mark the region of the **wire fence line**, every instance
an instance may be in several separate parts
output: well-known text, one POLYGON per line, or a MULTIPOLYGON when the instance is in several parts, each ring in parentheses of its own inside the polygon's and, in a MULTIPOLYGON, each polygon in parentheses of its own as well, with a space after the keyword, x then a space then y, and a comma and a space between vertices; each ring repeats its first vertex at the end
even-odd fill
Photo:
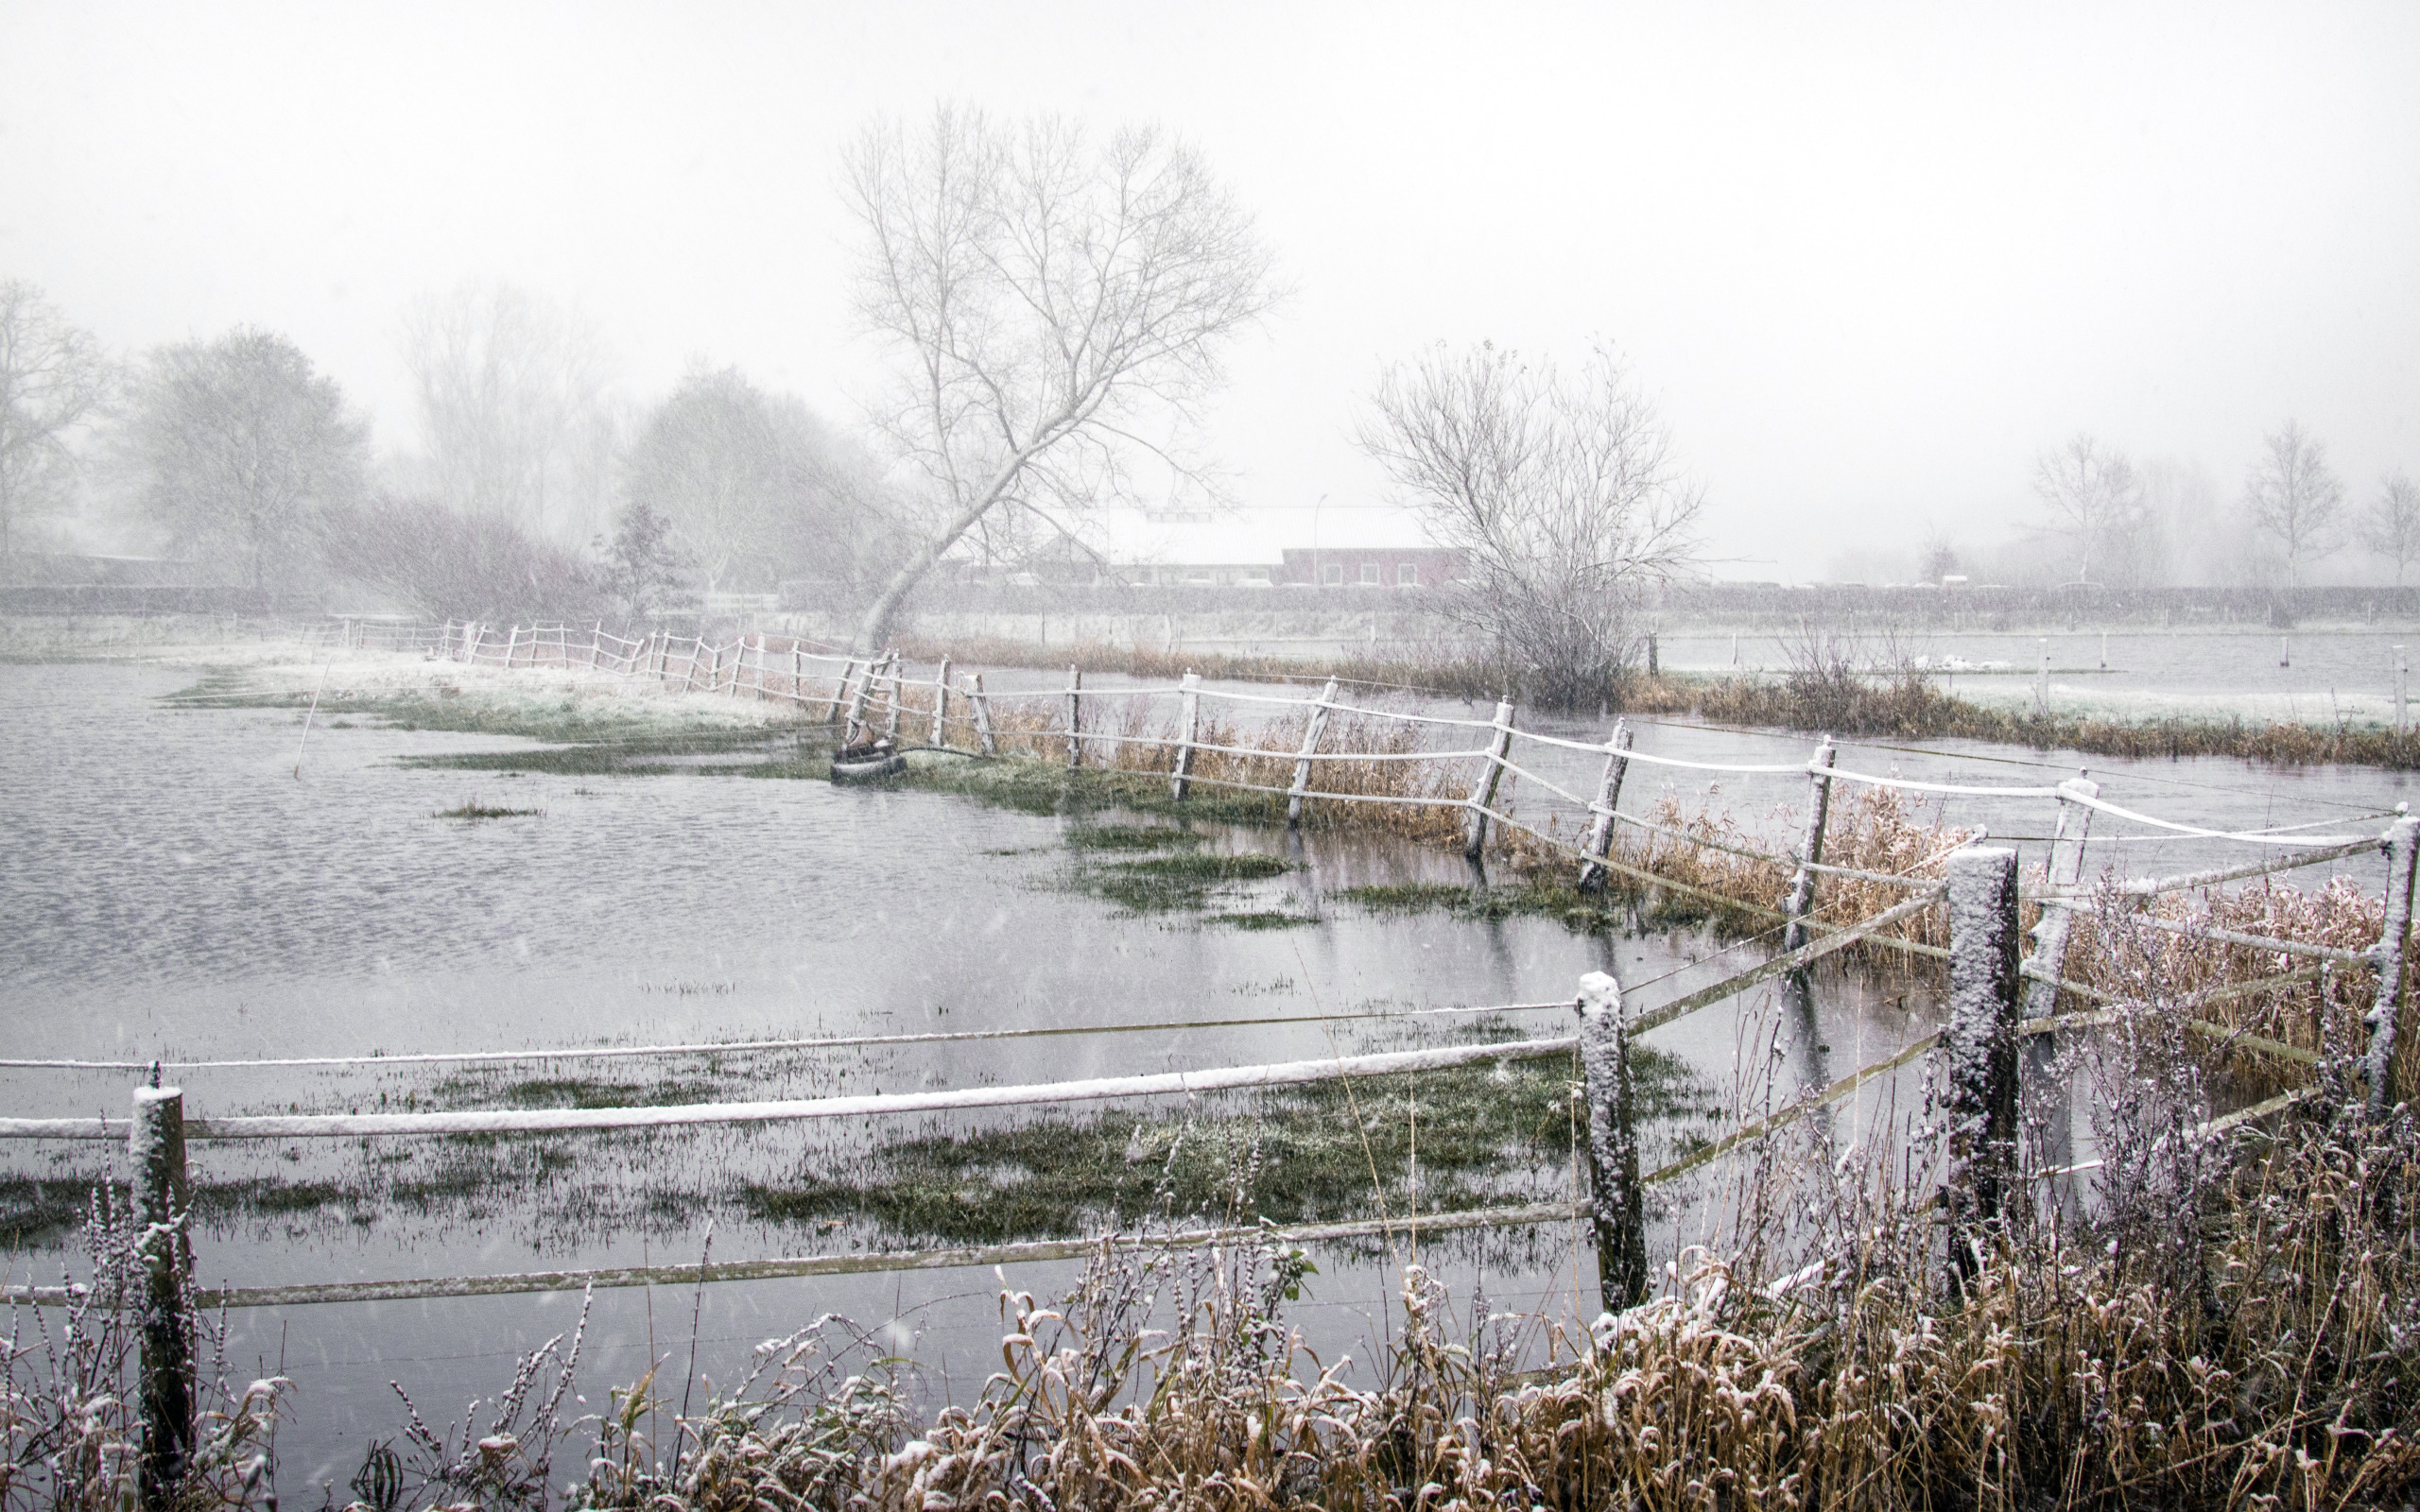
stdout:
MULTIPOLYGON (((0 1119, 0 1139, 128 1142, 136 1158, 138 1212, 161 1233, 182 1219, 185 1142, 492 1133, 532 1134, 937 1113, 1286 1087, 1526 1059, 1574 1057, 1589 1123, 1590 1197, 1606 1305, 1634 1301, 1644 1282, 1631 1261, 1643 1252, 1636 1194, 1767 1137, 1925 1056, 1946 1056, 1952 1094, 1980 1099, 1962 1115, 1980 1128, 2013 1108, 2017 1040, 2090 1025, 2093 1017, 2051 1011, 2064 981, 2064 932, 2047 926, 2082 906, 2081 860, 2094 813, 2206 839, 2290 849, 2238 867, 2127 885, 2140 894, 2208 885, 2385 849, 2389 857, 2386 924, 2370 951, 2281 949, 2296 943, 2241 932, 2199 931, 2204 939, 2316 956, 2322 964, 2277 979, 2357 964, 2378 972, 2381 1012, 2362 1063, 2373 1102, 2391 1093, 2418 823, 2402 818, 2382 836, 2221 831, 2163 820, 2102 801, 2087 782, 2043 785, 1928 783, 1837 768, 1828 742, 1806 764, 1710 764, 1633 751, 1621 727, 1601 746, 1520 730, 1507 702, 1484 721, 1409 714, 1339 701, 1334 681, 1303 699, 1209 688, 1190 674, 1174 686, 1087 691, 1073 668, 1063 690, 986 691, 979 672, 912 677, 895 655, 858 657, 752 633, 722 644, 658 630, 637 640, 593 627, 447 625, 430 632, 365 623, 345 627, 346 645, 407 647, 468 664, 569 671, 819 708, 847 741, 921 732, 936 746, 995 756, 1011 735, 1032 755, 1058 742, 1072 767, 1091 750, 1132 745, 1165 751, 1178 797, 1191 782, 1340 802, 1392 801, 1461 808, 1474 855, 1493 824, 1519 830, 1592 870, 1619 873, 1774 919, 1785 948, 1709 985, 1653 1006, 1629 1000, 1613 978, 1590 975, 1570 1003, 1449 1011, 1576 1008, 1580 1032, 1509 1041, 1063 1082, 771 1101, 638 1108, 186 1117, 177 1089, 137 1088, 131 1119, 0 1119), (1630 1039, 1808 967, 1863 940, 1947 958, 1954 1022, 1680 1159, 1639 1176, 1628 1090, 1630 1039), (1790 853, 1723 844, 1718 848, 1788 870, 1793 883, 1782 908, 1762 907, 1628 865, 1611 850, 1614 827, 1628 823, 1681 844, 1712 839, 1647 821, 1617 807, 1622 776, 1632 762, 1695 771, 1805 776, 1813 800, 1806 835, 1790 853), (1966 839, 1899 874, 1832 866, 1822 859, 1826 802, 1834 782, 1923 792, 2048 799, 2061 816, 2047 885, 2033 894, 2049 908, 2031 954, 2018 950, 2016 852, 1966 839), (1496 799, 1499 782, 1523 777, 1582 803, 1514 758, 1520 741, 1603 759, 1588 833, 1577 841, 1529 827, 1496 799), (1356 793, 1310 786, 1312 764, 1356 757, 1481 765, 1462 795, 1356 793), (1322 748, 1326 715, 1488 731, 1480 750, 1357 752, 1322 748), (1215 739, 1201 718, 1202 704, 1222 701, 1302 717, 1303 742, 1291 750, 1215 739), (1858 920, 1826 920, 1815 883, 1826 874, 1901 885, 1917 894, 1858 920), (1086 728, 1085 708, 1110 698, 1178 701, 1175 734, 1086 728), (1295 768, 1291 783, 1256 783, 1193 771, 1190 759, 1204 749, 1295 768), (1949 947, 1898 939, 1884 932, 1948 903, 1949 947), (2037 1013, 2028 985, 2050 989, 2037 1013)), ((1103 1243, 1214 1243, 1210 1232, 1150 1241, 1124 1234, 977 1251, 936 1251, 215 1291, 217 1304, 240 1306, 493 1293, 968 1263, 1081 1254, 1103 1243)), ((1577 1215, 1572 1206, 1549 1204, 1421 1216, 1420 1228, 1550 1221, 1577 1215)), ((793 1047, 1184 1027, 1132 1024, 927 1036, 838 1037, 787 1042, 793 1047)), ((544 1051, 546 1056, 735 1053, 780 1042, 544 1051)), ((1308 1238, 1384 1231, 1386 1219, 1275 1230, 1308 1238)), ((1962 1155, 1945 1179, 1971 1193, 2002 1190, 1962 1155)), ((406 1057, 318 1057, 309 1063, 401 1064, 406 1057)), ((509 1051, 419 1058, 525 1058, 509 1051)), ((35 1289, 10 1288, 11 1300, 46 1300, 35 1289)), ((180 1069, 281 1062, 190 1062, 180 1069)), ((1346 1017, 1288 1015, 1263 1022, 1346 1017)))

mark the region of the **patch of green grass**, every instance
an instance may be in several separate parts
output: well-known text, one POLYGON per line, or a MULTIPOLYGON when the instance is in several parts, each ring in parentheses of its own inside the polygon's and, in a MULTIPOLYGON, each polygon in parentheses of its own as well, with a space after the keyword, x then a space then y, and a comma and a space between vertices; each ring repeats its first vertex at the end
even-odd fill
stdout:
POLYGON ((1281 858, 1260 854, 1196 851, 1079 868, 1076 885, 1136 914, 1206 908, 1214 896, 1241 884, 1271 879, 1292 868, 1281 858))
POLYGON ((527 1079, 508 1084, 499 1094, 505 1106, 525 1108, 593 1108, 682 1105, 715 1101, 717 1090, 710 1083, 671 1080, 646 1084, 604 1081, 589 1078, 559 1077, 527 1079))
POLYGON ((1113 824, 1080 824, 1070 826, 1063 837, 1067 848, 1079 850, 1161 850, 1200 846, 1206 837, 1188 829, 1167 825, 1113 824))
MULTIPOLYGON (((1233 1221, 1316 1222, 1408 1210, 1407 1176, 1416 1137, 1420 1209, 1429 1211, 1560 1194, 1567 1189, 1576 1126, 1584 1139, 1585 1118, 1570 1098, 1577 1067, 1560 1058, 1324 1084, 1209 1102, 1191 1117, 1117 1108, 1085 1120, 1050 1119, 959 1135, 933 1134, 886 1143, 852 1167, 816 1160, 781 1185, 744 1184, 738 1196, 753 1216, 790 1224, 866 1220, 901 1238, 969 1245, 1086 1233, 1159 1211, 1233 1221)), ((1682 1115, 1709 1095, 1677 1058, 1634 1047, 1641 1121, 1655 1125, 1682 1115)), ((1472 1032, 1476 1039, 1518 1038, 1518 1027, 1504 1022, 1472 1032)), ((1651 1158, 1661 1158, 1656 1130, 1650 1130, 1651 1158)))
MULTIPOLYGON (((1332 896, 1374 913, 1410 914, 1440 911, 1461 919, 1495 920, 1522 917, 1553 919, 1576 933, 1594 934, 1621 929, 1626 925, 1617 901, 1610 895, 1584 893, 1566 885, 1534 882, 1498 887, 1479 887, 1465 884, 1424 883, 1368 885, 1340 890, 1332 896)), ((1658 922, 1679 922, 1658 911, 1658 922)))
MULTIPOLYGON (((1003 759, 912 765, 898 782, 923 790, 952 794, 1030 814, 1082 816, 1110 809, 1213 823, 1283 824, 1285 805, 1284 796, 1231 791, 1198 792, 1180 803, 1170 793, 1167 777, 1158 774, 1086 767, 1071 770, 1054 762, 1003 759)), ((1316 808, 1305 821, 1308 826, 1326 823, 1316 808)))
POLYGON ((453 808, 434 812, 433 817, 475 820, 541 816, 543 811, 536 809, 519 809, 486 805, 474 800, 461 803, 453 808))
POLYGON ((1249 931, 1264 931, 1319 924, 1320 920, 1313 917, 1278 911, 1223 912, 1209 916, 1203 922, 1249 931))
MULTIPOLYGON (((89 1174, 40 1177, 13 1175, 0 1176, 0 1248, 13 1250, 45 1244, 75 1228, 84 1219, 100 1178, 89 1174)), ((112 1205, 121 1205, 130 1200, 130 1189, 120 1182, 110 1188, 112 1205)))

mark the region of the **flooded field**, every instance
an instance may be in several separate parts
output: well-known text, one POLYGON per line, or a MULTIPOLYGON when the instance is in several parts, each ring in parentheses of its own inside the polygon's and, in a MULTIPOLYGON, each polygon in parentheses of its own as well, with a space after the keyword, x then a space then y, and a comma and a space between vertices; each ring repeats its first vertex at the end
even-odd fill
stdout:
MULTIPOLYGON (((722 724, 711 739, 628 763, 554 760, 540 740, 465 730, 400 730, 361 713, 323 714, 297 763, 301 715, 247 699, 259 680, 135 662, 0 666, 1 1023, 10 1060, 95 1060, 93 1069, 0 1068, 0 1106, 15 1116, 121 1114, 141 1064, 164 1059, 195 1113, 605 1106, 1026 1083, 1568 1032, 1576 979, 1599 969, 1661 1002, 1754 958, 1702 928, 1630 928, 1492 907, 1398 907, 1406 885, 1475 885, 1460 856, 1368 836, 1209 824, 1112 812, 1025 813, 929 791, 872 791, 780 777, 791 732, 722 724), (1117 1032, 596 1058, 537 1051, 1050 1029, 1117 1032), (371 1057, 394 1064, 262 1067, 172 1063, 371 1057), (398 1057, 511 1052, 488 1063, 398 1057)), ((697 1260, 711 1240, 716 1260, 1069 1237, 1152 1216, 1290 1221, 1574 1196, 1568 1068, 1535 1062, 1357 1090, 1113 1105, 1100 1111, 628 1134, 195 1145, 202 1284, 367 1280, 697 1260)), ((284 1450, 296 1485, 350 1475, 367 1435, 391 1431, 391 1379, 438 1410, 500 1385, 515 1354, 569 1324, 579 1299, 564 1295, 244 1310, 233 1316, 232 1369, 283 1368, 302 1388, 284 1450)), ((598 1293, 584 1379, 627 1382, 697 1332, 700 1366, 833 1311, 928 1366, 936 1395, 978 1383, 995 1357, 997 1278, 984 1268, 598 1293)), ((1877 1060, 1935 1026, 1929 992, 1894 973, 1821 975, 1811 1020, 1781 1023, 1772 993, 1754 993, 1655 1034, 1653 1156, 1728 1128, 1738 1109, 1877 1060)), ((2095 765, 2106 798, 2207 828, 2367 826, 2405 797, 2399 774, 2188 762, 2095 765)), ((1594 1292, 1593 1260, 1553 1225, 1419 1242, 1456 1295, 1519 1311, 1594 1292)), ((84 1191, 114 1173, 104 1146, 23 1143, 0 1151, 11 1280, 56 1280, 84 1191)), ((1331 1358, 1385 1325, 1396 1258, 1374 1243, 1323 1246, 1297 1321, 1331 1358)), ((2055 782, 2075 765, 2028 750, 1845 746, 1842 767, 1973 782, 2055 782)), ((1634 781, 1782 833, 1805 780, 1640 770, 1634 781)), ((1803 760, 1807 741, 1645 723, 1641 751, 1749 765, 1803 760)), ((2129 872, 2204 866, 2221 847, 2105 825, 2098 861, 2129 872)), ((1963 796, 1933 813, 2040 850, 2045 805, 1963 796)), ((1720 1177, 1662 1193, 1660 1251, 1703 1229, 1720 1177)), ((1837 1114, 1848 1141, 1906 1091, 1889 1077, 1837 1114)), ((1014 1266, 1008 1282, 1046 1295, 1074 1266, 1014 1266)), ((1569 752, 1539 775, 1584 791, 1595 763, 1569 752)), ((995 687, 1048 686, 1046 675, 1000 673, 995 687)), ((1539 727, 1601 741, 1601 722, 1539 727)))

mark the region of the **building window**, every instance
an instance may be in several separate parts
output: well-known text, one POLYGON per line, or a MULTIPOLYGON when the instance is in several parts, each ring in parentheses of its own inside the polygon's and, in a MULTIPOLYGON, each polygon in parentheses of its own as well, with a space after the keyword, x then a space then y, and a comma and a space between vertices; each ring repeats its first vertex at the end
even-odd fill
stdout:
POLYGON ((1400 563, 1397 568, 1396 581, 1398 586, 1418 586, 1420 579, 1417 566, 1410 563, 1400 563))
POLYGON ((1321 571, 1321 581, 1324 586, 1341 586, 1344 580, 1342 565, 1339 564, 1331 564, 1322 567, 1321 571))
POLYGON ((1374 562, 1366 562, 1361 565, 1360 574, 1360 582, 1365 585, 1377 585, 1381 580, 1381 571, 1380 564, 1374 562))

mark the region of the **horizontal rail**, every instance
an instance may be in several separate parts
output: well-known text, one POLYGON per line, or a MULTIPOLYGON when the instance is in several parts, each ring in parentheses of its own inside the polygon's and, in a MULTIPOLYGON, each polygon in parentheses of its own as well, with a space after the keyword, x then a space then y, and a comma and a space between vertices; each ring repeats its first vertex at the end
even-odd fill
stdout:
POLYGON ((2205 926, 2186 920, 2177 920, 2137 915, 2126 922, 2164 933, 2353 966, 2376 966, 2377 957, 2373 951, 2347 949, 2205 926))
POLYGON ((1801 970, 1819 959, 1838 952, 1897 921, 1915 916, 1938 902, 1946 893, 1945 884, 1855 924, 1644 1013, 1631 1022, 1630 1033, 1643 1033, 1792 971, 1801 970))
MULTIPOLYGON (((905 1093, 653 1107, 397 1113, 188 1117, 182 1125, 188 1140, 241 1140, 340 1137, 397 1137, 462 1133, 535 1133, 865 1117, 1257 1089, 1517 1059, 1546 1058, 1569 1054, 1577 1045, 1576 1036, 1550 1039, 1446 1047, 1186 1072, 905 1093)), ((112 1140, 127 1137, 127 1121, 97 1118, 43 1119, 0 1118, 0 1139, 112 1140)))
MULTIPOLYGON (((1028 1241, 984 1246, 780 1258, 753 1261, 580 1269, 465 1277, 196 1290, 197 1303, 206 1310, 487 1296, 613 1288, 973 1267, 1083 1258, 1108 1247, 1138 1250, 1197 1248, 1227 1244, 1279 1242, 1300 1243, 1571 1221, 1575 1208, 1565 1202, 1510 1205, 1379 1219, 1277 1226, 1234 1227, 1159 1233, 1114 1234, 1076 1240, 1028 1241)), ((88 1294, 86 1286, 9 1286, 0 1290, 4 1300, 61 1307, 88 1294)))
POLYGON ((1775 1132, 1813 1111, 1852 1093, 1866 1083, 1901 1067, 1927 1053, 1940 1041, 1939 1031, 1917 1040, 1891 1057, 1863 1067, 1829 1085, 1815 1096, 1799 1099, 1775 1113, 1738 1127, 1733 1133, 1641 1177, 1643 1184, 1670 1180, 1739 1147, 1775 1132))

